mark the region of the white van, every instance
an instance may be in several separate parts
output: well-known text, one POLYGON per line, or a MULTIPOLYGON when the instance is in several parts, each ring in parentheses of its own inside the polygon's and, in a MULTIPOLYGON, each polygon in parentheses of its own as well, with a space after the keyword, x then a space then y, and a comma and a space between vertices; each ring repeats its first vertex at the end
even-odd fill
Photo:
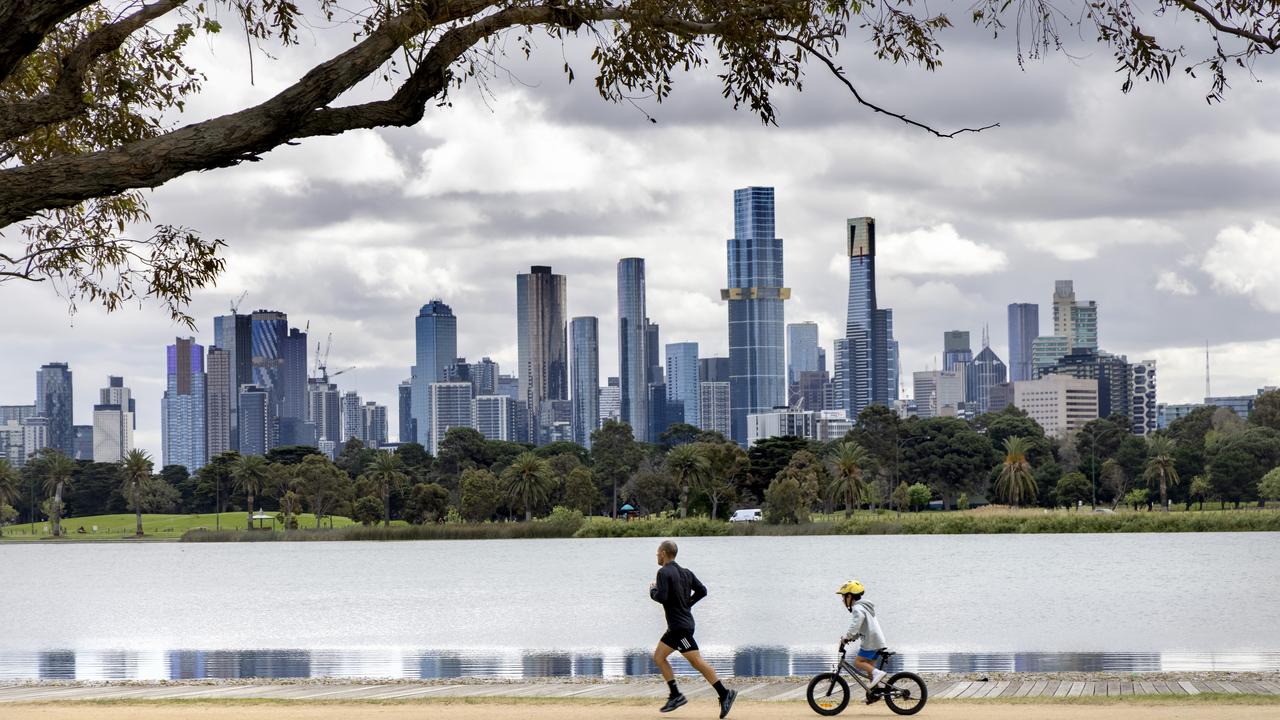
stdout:
POLYGON ((761 509, 741 509, 734 512, 729 521, 732 522, 753 522, 760 521, 762 517, 762 513, 761 509))

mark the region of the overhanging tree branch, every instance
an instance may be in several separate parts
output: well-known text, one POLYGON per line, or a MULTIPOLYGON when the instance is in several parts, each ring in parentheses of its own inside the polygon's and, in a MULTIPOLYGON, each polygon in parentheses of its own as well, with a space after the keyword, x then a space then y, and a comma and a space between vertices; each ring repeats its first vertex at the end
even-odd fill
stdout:
POLYGON ((37 49, 43 40, 55 26, 75 13, 94 4, 98 0, 4 0, 0 5, 0 80, 7 79, 22 60, 37 49))
POLYGON ((1211 11, 1193 0, 1173 0, 1180 6, 1201 17, 1214 28, 1220 32, 1254 42, 1264 46, 1273 51, 1280 49, 1280 36, 1269 36, 1240 27, 1226 24, 1211 11))

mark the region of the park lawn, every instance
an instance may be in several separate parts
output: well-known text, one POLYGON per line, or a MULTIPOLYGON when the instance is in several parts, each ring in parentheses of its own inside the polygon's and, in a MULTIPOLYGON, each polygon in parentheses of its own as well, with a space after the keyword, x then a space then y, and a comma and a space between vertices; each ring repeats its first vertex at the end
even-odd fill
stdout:
MULTIPOLYGON (((223 512, 220 517, 215 513, 187 515, 181 514, 142 514, 145 537, 156 539, 178 539, 187 531, 200 528, 213 529, 219 526, 223 529, 245 530, 247 520, 245 511, 223 512)), ((66 540, 104 540, 133 538, 136 527, 136 517, 133 513, 66 518, 62 522, 66 540), (85 533, 76 532, 83 526, 85 533)), ((35 523, 33 535, 30 524, 7 525, 3 531, 3 540, 29 540, 48 539, 50 535, 49 524, 45 521, 35 523)), ((342 516, 326 516, 322 526, 338 528, 351 526, 355 523, 349 518, 342 516)), ((298 519, 302 529, 314 528, 316 523, 314 514, 300 514, 298 519)), ((263 521, 269 529, 272 525, 271 521, 263 521)), ((402 521, 393 521, 393 524, 406 524, 402 521)))

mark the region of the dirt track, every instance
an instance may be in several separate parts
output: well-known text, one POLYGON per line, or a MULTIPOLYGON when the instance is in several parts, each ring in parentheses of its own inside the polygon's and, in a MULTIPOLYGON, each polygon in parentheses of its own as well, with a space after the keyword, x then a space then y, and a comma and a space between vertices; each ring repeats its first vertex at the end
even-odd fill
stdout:
MULTIPOLYGON (((0 718, 44 720, 370 720, 491 720, 508 718, 526 720, 631 720, 667 718, 674 720, 704 720, 718 717, 713 702, 701 699, 669 715, 660 715, 656 706, 572 702, 480 703, 416 703, 389 705, 294 703, 247 704, 232 702, 217 704, 92 704, 0 705, 0 718)), ((929 704, 918 717, 934 720, 1220 720, 1244 718, 1251 720, 1280 720, 1280 705, 1215 705, 1203 702, 1180 704, 1167 703, 1151 704, 1125 703, 1109 705, 1047 704, 982 704, 937 702, 929 704)), ((735 707, 730 717, 737 720, 812 720, 819 717, 802 703, 742 703, 735 707)), ((883 704, 871 707, 850 707, 839 718, 895 718, 883 704)))

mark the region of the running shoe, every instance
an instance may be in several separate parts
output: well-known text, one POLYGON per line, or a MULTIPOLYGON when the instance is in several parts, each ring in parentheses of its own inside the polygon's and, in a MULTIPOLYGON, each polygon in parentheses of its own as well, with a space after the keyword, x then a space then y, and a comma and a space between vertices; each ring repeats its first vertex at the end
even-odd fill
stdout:
POLYGON ((686 704, 688 699, 682 694, 678 694, 669 697, 665 705, 660 710, 660 712, 665 713, 671 712, 686 704))

